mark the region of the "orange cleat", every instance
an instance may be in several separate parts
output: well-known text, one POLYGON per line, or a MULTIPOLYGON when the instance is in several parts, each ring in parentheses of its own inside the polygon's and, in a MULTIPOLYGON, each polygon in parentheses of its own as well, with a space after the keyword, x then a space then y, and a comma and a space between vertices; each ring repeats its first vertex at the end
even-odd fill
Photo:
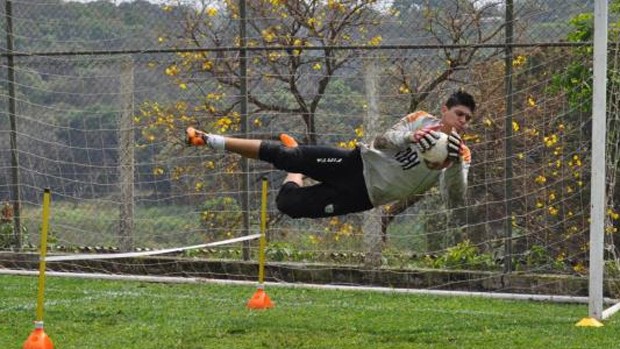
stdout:
POLYGON ((206 144, 205 133, 196 129, 192 127, 188 127, 186 130, 186 141, 189 146, 203 146, 206 144))
POLYGON ((281 133, 279 137, 281 141, 284 145, 285 147, 294 148, 298 146, 298 144, 296 140, 291 136, 284 133, 281 133))

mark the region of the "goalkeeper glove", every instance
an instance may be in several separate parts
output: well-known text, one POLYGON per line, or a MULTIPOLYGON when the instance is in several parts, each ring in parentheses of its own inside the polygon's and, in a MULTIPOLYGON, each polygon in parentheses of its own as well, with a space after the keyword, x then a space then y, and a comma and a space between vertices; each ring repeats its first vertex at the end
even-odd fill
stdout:
POLYGON ((412 141, 422 153, 423 153, 431 149, 437 142, 437 140, 441 137, 437 131, 442 125, 430 125, 422 128, 414 132, 412 136, 412 141))
POLYGON ((448 160, 455 162, 459 162, 461 157, 460 158, 462 147, 464 146, 463 142, 461 138, 456 131, 452 131, 448 136, 448 145, 447 143, 448 151, 448 160))

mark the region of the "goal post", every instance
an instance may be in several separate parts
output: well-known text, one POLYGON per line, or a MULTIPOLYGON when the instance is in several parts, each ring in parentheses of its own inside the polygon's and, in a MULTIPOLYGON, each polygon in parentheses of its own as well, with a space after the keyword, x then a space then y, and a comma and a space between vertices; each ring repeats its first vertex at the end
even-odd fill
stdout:
POLYGON ((606 195, 606 126, 607 62, 607 34, 608 28, 607 23, 608 9, 606 0, 595 0, 594 25, 593 76, 592 130, 591 197, 591 205, 589 267, 589 317, 601 320, 603 312, 603 285, 604 259, 603 255, 604 247, 606 195))

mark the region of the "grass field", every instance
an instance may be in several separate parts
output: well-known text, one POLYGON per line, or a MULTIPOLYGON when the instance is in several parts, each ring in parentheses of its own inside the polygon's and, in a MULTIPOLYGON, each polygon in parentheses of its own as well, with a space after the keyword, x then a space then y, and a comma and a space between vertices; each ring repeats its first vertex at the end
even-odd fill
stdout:
MULTIPOLYGON (((405 294, 270 287, 267 291, 277 307, 264 311, 249 311, 244 306, 256 289, 252 286, 201 284, 160 284, 136 282, 106 281, 51 277, 47 279, 45 318, 46 331, 53 340, 57 349, 86 348, 141 349, 160 348, 292 348, 529 348, 616 348, 620 334, 620 317, 611 318, 602 328, 578 328, 574 324, 587 313, 587 305, 559 304, 457 297, 452 298, 405 294)), ((23 276, 0 276, 0 349, 20 348, 31 331, 35 312, 37 278, 23 276)))

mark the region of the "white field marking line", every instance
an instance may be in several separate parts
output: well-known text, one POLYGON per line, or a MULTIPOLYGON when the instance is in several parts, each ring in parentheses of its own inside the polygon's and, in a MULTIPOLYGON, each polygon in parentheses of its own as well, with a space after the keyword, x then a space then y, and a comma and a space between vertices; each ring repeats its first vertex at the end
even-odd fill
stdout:
POLYGON ((158 250, 138 252, 119 253, 111 254, 79 254, 75 255, 53 256, 47 257, 43 260, 47 262, 72 261, 81 260, 95 260, 107 259, 128 258, 164 254, 202 248, 219 246, 239 242, 251 240, 259 238, 262 234, 254 234, 246 236, 210 243, 174 248, 158 250))
MULTIPOLYGON (((125 297, 131 295, 127 292, 105 292, 105 293, 83 297, 78 297, 73 299, 45 301, 45 307, 50 308, 55 306, 72 305, 78 303, 89 303, 95 300, 98 300, 106 298, 114 298, 125 297)), ((29 304, 27 305, 17 305, 9 307, 4 306, 0 309, 0 313, 7 313, 12 311, 29 310, 34 310, 37 304, 29 304)), ((145 297, 145 294, 135 294, 131 297, 145 297)))

